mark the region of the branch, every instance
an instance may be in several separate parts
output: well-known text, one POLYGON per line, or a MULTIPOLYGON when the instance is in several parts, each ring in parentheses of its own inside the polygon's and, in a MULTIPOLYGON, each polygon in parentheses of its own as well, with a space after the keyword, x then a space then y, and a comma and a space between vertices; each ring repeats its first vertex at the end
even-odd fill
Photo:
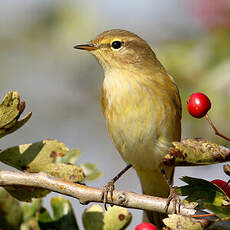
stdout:
POLYGON ((168 165, 183 166, 191 166, 204 165, 213 164, 230 161, 230 149, 204 139, 199 138, 196 138, 192 139, 185 139, 180 141, 182 142, 173 142, 173 147, 169 147, 169 154, 165 155, 163 159, 164 164, 168 165))
MULTIPOLYGON (((0 171, 0 186, 24 186, 32 187, 41 188, 79 199, 81 204, 87 204, 90 202, 97 202, 102 203, 102 198, 103 188, 95 188, 83 185, 65 181, 51 176, 43 172, 37 173, 14 172, 10 171, 0 171)), ((167 199, 163 198, 149 196, 145 195, 141 195, 136 193, 131 192, 114 190, 112 200, 110 196, 108 198, 108 203, 125 207, 130 208, 161 212, 164 213, 167 203, 167 199)), ((197 211, 195 209, 186 207, 182 204, 180 207, 180 214, 188 216, 194 215, 197 211)), ((175 208, 173 202, 171 202, 168 209, 168 213, 173 213, 175 208)))

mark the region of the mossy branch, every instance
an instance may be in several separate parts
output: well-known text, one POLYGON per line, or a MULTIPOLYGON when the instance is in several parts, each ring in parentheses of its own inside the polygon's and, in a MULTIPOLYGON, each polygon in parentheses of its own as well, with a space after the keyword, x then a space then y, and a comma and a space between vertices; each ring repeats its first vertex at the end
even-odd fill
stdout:
POLYGON ((183 166, 189 166, 208 165, 213 164, 230 161, 230 149, 212 142, 211 141, 199 138, 195 138, 193 139, 185 139, 180 141, 182 142, 172 142, 173 146, 169 149, 169 154, 165 155, 163 159, 164 164, 168 165, 183 166))

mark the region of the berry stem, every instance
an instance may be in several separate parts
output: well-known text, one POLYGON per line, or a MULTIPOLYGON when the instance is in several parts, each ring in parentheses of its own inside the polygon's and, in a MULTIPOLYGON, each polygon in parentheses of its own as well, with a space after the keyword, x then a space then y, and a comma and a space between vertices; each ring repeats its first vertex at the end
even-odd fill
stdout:
POLYGON ((193 215, 190 217, 195 218, 199 218, 208 217, 215 216, 216 218, 216 215, 214 214, 208 214, 210 213, 206 214, 194 215, 193 215))
POLYGON ((230 138, 227 137, 222 134, 218 131, 213 123, 207 114, 205 116, 206 119, 209 123, 215 132, 215 134, 219 136, 228 141, 230 141, 230 138))

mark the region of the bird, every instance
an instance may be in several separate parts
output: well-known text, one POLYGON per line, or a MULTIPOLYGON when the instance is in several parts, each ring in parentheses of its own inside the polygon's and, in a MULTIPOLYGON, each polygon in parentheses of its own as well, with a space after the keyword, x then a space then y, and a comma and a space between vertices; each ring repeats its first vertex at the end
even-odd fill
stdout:
MULTIPOLYGON (((87 44, 73 46, 74 48, 88 51, 95 56, 104 71, 104 78, 101 90, 101 104, 103 113, 109 133, 116 148, 125 162, 132 165, 139 177, 143 193, 149 195, 168 198, 170 190, 169 184, 162 173, 161 169, 164 169, 167 177, 172 181, 174 172, 174 166, 167 167, 163 165, 162 158, 167 152, 173 141, 179 141, 181 137, 181 101, 177 85, 173 77, 168 74, 166 70, 160 62, 151 48, 145 40, 133 33, 125 30, 117 29, 113 29, 104 32, 98 35, 87 44)), ((153 223, 158 227, 162 226, 163 214, 156 212, 148 211, 144 211, 144 220, 153 223)))

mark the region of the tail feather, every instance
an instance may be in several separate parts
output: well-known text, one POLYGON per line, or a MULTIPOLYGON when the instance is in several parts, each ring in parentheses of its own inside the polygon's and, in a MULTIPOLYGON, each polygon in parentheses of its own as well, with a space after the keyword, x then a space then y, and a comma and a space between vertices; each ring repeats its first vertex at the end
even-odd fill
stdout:
MULTIPOLYGON (((149 171, 139 170, 137 169, 136 171, 140 179, 141 184, 143 192, 143 194, 167 198, 169 196, 169 192, 170 192, 168 184, 164 176, 159 169, 149 171)), ((149 211, 144 211, 143 220, 143 221, 147 222, 151 222, 159 228, 161 228, 163 224, 162 219, 164 219, 167 215, 162 213, 149 211)), ((166 173, 168 177, 168 178, 172 180, 174 172, 174 168, 172 167, 166 169, 166 173)))

